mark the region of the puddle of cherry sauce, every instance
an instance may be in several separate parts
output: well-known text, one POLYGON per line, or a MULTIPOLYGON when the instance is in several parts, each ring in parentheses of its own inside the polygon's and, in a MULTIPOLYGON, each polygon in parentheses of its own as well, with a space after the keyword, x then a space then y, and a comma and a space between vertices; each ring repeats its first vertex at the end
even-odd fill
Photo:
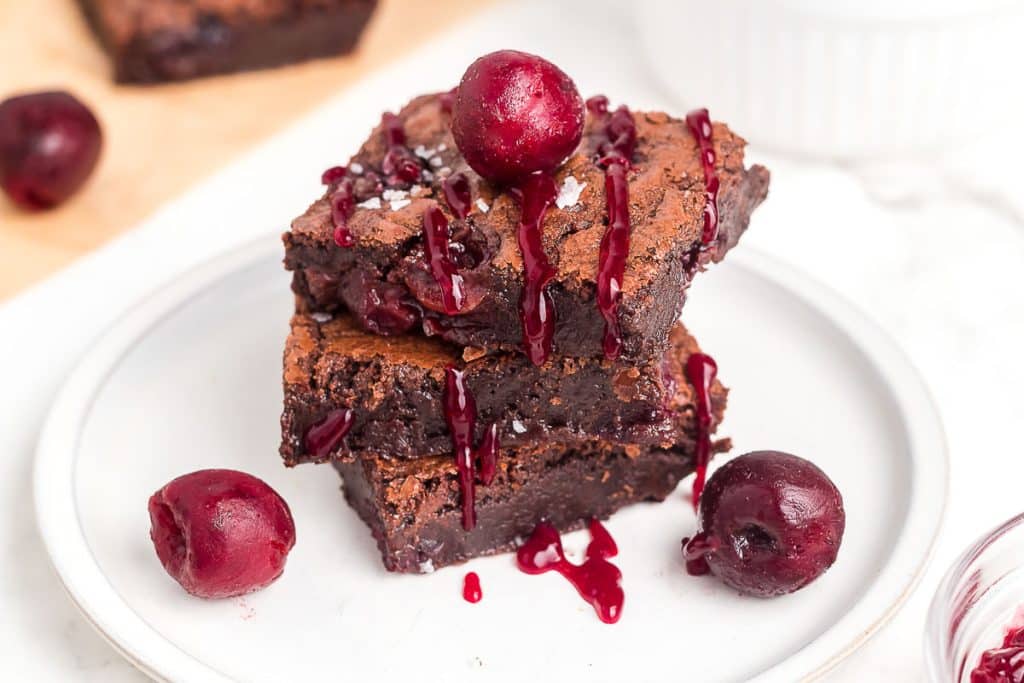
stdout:
POLYGON ((622 575, 618 567, 607 560, 617 555, 617 547, 612 537, 598 520, 592 519, 589 524, 591 540, 586 550, 584 562, 577 566, 566 558, 558 530, 550 524, 543 521, 538 524, 530 537, 517 551, 517 564, 520 570, 529 574, 539 574, 554 570, 562 575, 574 586, 581 597, 593 606, 600 620, 610 624, 619 621, 624 601, 624 594, 621 584, 622 575))
POLYGON ((465 601, 472 603, 478 603, 482 598, 482 592, 479 577, 475 572, 468 572, 464 578, 462 594, 465 601))
POLYGON ((696 510, 704 488, 711 449, 711 436, 712 410, 710 390, 717 374, 717 364, 711 356, 699 352, 688 357, 685 370, 688 381, 694 387, 697 422, 696 468, 692 491, 693 505, 696 510))

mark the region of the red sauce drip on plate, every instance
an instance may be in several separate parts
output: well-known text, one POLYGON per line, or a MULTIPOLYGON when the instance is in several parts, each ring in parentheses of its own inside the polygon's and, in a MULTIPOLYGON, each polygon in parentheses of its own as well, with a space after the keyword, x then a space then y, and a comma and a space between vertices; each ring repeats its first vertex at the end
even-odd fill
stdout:
POLYGON ((551 265, 543 248, 542 225, 545 214, 557 195, 555 183, 550 174, 536 173, 527 177, 513 192, 520 202, 521 216, 517 232, 518 245, 523 258, 524 276, 523 290, 520 300, 520 318, 523 331, 523 342, 525 351, 531 362, 538 366, 543 365, 552 352, 555 321, 555 314, 553 300, 547 286, 557 273, 556 269, 551 265))
POLYGON ((699 147, 705 182, 705 192, 706 196, 702 237, 702 244, 706 246, 714 242, 718 235, 718 207, 719 179, 715 169, 716 157, 712 142, 712 133, 713 129, 707 109, 697 109, 686 115, 686 122, 699 147))
POLYGON ((572 584, 583 599, 593 606, 599 618, 607 624, 619 621, 625 597, 621 585, 621 571, 607 559, 617 556, 617 546, 603 525, 595 519, 588 524, 592 540, 586 550, 584 562, 579 565, 573 564, 565 557, 560 535, 556 528, 546 522, 539 523, 530 537, 517 551, 517 564, 521 571, 530 574, 539 574, 554 570, 564 576, 572 584))
POLYGON ((710 389, 717 375, 717 365, 712 357, 700 352, 689 356, 685 368, 687 379, 694 388, 696 395, 695 399, 697 419, 696 468, 693 486, 693 505, 696 510, 703 491, 711 452, 712 407, 711 402, 710 389))
POLYGON ((448 365, 445 374, 446 385, 443 394, 443 411, 450 431, 462 500, 462 523, 465 530, 472 530, 476 525, 475 502, 475 489, 478 470, 482 485, 488 485, 493 479, 500 447, 496 425, 492 425, 486 432, 479 449, 474 450, 472 444, 477 415, 475 400, 465 381, 464 373, 448 365))
POLYGON ((1008 631, 1001 648, 986 650, 982 655, 976 667, 970 672, 970 683, 1021 683, 1024 679, 1024 628, 1015 628, 1008 631))
POLYGON ((476 603, 482 599, 482 592, 479 577, 475 572, 470 572, 465 575, 463 585, 463 597, 467 602, 476 603))
POLYGON ((441 292, 442 305, 446 314, 455 315, 461 311, 465 302, 464 281, 451 257, 449 246, 449 223, 443 212, 436 205, 425 211, 422 221, 425 255, 430 271, 441 292))
MULTIPOLYGON (((605 323, 603 350, 606 358, 615 359, 620 355, 622 343, 617 311, 630 245, 631 226, 629 212, 629 188, 627 175, 636 146, 636 126, 630 111, 624 105, 609 116, 602 131, 603 141, 598 145, 599 164, 605 171, 605 188, 608 224, 600 246, 597 280, 597 303, 605 323)), ((607 114, 607 98, 600 96, 588 100, 588 109, 603 116, 607 114)))
POLYGON ((350 430, 354 421, 353 411, 349 409, 337 409, 329 413, 323 418, 308 428, 303 439, 305 451, 317 458, 327 457, 337 446, 350 430))

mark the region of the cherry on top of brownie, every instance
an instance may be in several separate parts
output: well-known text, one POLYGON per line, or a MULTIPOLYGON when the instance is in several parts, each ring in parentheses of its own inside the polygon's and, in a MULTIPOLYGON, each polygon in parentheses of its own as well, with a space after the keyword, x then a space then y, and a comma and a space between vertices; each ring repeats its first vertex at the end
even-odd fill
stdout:
MULTIPOLYGON (((409 150, 422 162, 421 179, 398 190, 383 188, 368 172, 380 168, 389 148, 382 124, 347 165, 358 204, 346 225, 354 245, 337 247, 329 192, 295 220, 286 236, 286 267, 296 272, 293 285, 307 310, 330 311, 346 307, 371 331, 388 334, 408 332, 420 323, 427 334, 434 334, 460 345, 487 348, 520 348, 522 337, 517 303, 522 292, 523 260, 516 240, 521 206, 512 192, 496 188, 471 169, 454 142, 445 93, 416 97, 397 114, 409 150), (445 315, 440 288, 424 264, 423 232, 424 213, 438 206, 453 225, 452 252, 465 283, 466 303, 457 315, 445 315), (462 173, 471 195, 469 217, 457 223, 444 197, 443 178, 462 173)), ((618 307, 625 358, 648 358, 664 349, 692 274, 710 262, 720 260, 745 229, 751 212, 767 196, 768 172, 761 166, 743 167, 744 141, 722 124, 714 124, 712 137, 721 187, 719 195, 719 230, 716 241, 701 249, 706 197, 700 150, 685 121, 657 112, 634 112, 638 144, 628 171, 630 243, 618 307)), ((604 322, 595 302, 600 247, 608 222, 604 171, 597 161, 599 147, 606 139, 603 116, 588 110, 582 141, 574 153, 552 174, 560 194, 543 219, 543 248, 557 272, 550 285, 556 316, 554 351, 564 356, 601 357, 604 322)))

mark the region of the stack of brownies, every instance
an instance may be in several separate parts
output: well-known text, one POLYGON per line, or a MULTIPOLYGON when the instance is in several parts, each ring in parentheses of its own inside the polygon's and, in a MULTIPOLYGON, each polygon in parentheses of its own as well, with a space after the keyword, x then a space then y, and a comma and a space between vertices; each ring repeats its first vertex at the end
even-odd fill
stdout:
POLYGON ((610 111, 602 97, 589 100, 583 137, 577 151, 551 175, 555 194, 534 229, 549 265, 546 283, 531 282, 525 201, 519 192, 498 189, 470 169, 452 137, 450 93, 417 97, 396 115, 387 115, 349 164, 324 173, 327 192, 291 225, 284 239, 297 305, 285 351, 282 455, 288 465, 331 462, 341 475, 346 499, 370 528, 390 571, 424 572, 481 555, 511 550, 543 520, 564 532, 637 501, 662 500, 727 442, 709 440, 723 416, 727 391, 714 379, 713 364, 678 320, 691 277, 734 247, 768 188, 767 170, 743 165, 744 142, 723 125, 700 119, 680 120, 661 113, 610 111), (629 246, 614 312, 600 305, 598 280, 609 216, 604 155, 611 120, 628 115, 636 133, 627 175, 629 246), (443 274, 458 285, 459 309, 454 315, 443 274), (524 311, 522 302, 540 291, 541 312, 524 311))

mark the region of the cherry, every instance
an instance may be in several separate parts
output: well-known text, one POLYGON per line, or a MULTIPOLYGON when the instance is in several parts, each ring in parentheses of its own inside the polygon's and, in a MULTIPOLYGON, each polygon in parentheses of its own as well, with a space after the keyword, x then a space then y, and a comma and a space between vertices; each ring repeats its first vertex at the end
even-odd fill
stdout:
POLYGON ((0 185, 14 203, 26 209, 36 210, 54 207, 72 196, 85 182, 92 172, 99 158, 102 145, 102 133, 96 118, 86 106, 67 92, 56 91, 22 95, 0 102, 0 185))
POLYGON ((225 598, 249 593, 266 587, 281 575, 289 552, 295 544, 295 529, 290 510, 284 500, 264 482, 252 476, 238 471, 213 469, 199 471, 176 478, 152 495, 148 505, 151 522, 151 538, 159 558, 167 572, 190 594, 204 598, 225 598))
POLYGON ((365 331, 384 336, 399 335, 407 332, 421 321, 421 311, 416 302, 412 300, 406 288, 394 283, 376 280, 359 268, 349 272, 341 283, 338 291, 348 310, 365 331))
POLYGON ((1015 628, 1008 631, 1000 648, 987 650, 983 652, 976 667, 970 672, 970 683, 1013 683, 1024 680, 1024 629, 1015 628))
POLYGON ((584 121, 584 104, 573 81, 555 65, 537 56, 517 51, 503 50, 480 57, 467 69, 459 86, 453 109, 453 132, 455 140, 468 164, 484 178, 499 184, 514 183, 537 171, 550 172, 559 166, 575 149, 581 140, 584 121))
POLYGON ((841 494, 830 479, 815 465, 796 456, 776 451, 759 451, 740 456, 721 467, 710 479, 701 498, 699 516, 700 531, 693 540, 684 539, 684 554, 690 573, 697 574, 710 571, 727 585, 741 592, 759 597, 771 597, 791 593, 811 583, 835 562, 845 527, 845 516, 841 494))

